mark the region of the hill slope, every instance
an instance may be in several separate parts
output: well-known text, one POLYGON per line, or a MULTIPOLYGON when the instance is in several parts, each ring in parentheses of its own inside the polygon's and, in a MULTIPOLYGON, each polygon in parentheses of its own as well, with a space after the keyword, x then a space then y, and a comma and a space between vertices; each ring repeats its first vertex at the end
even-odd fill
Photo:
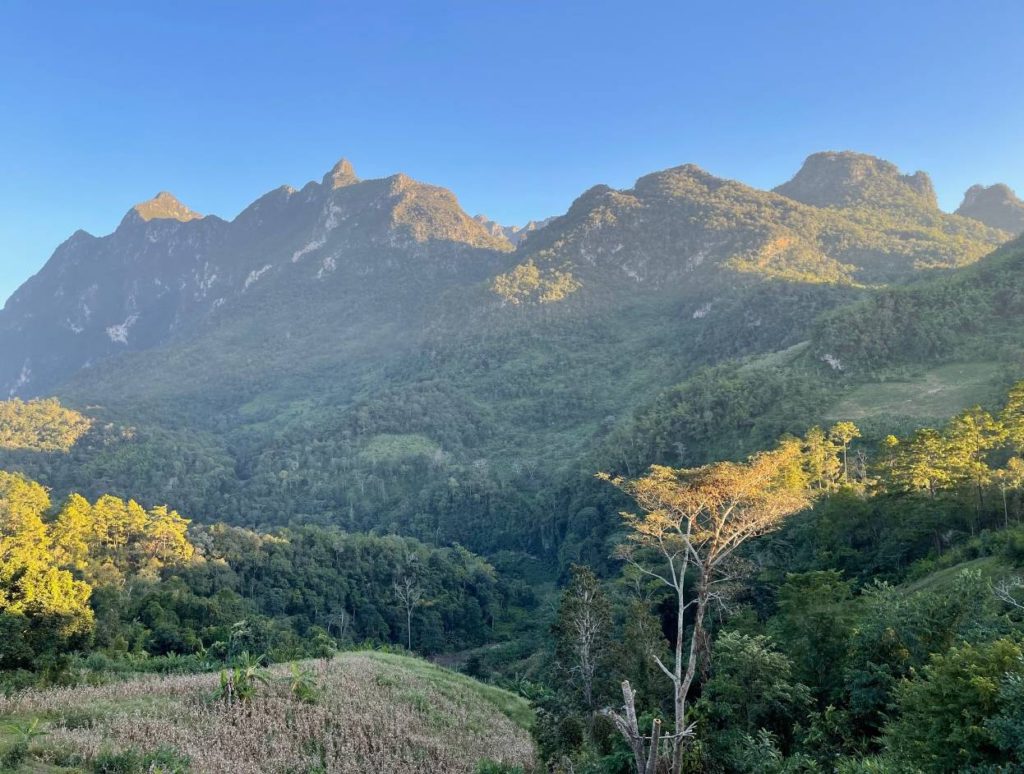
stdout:
POLYGON ((472 774, 482 759, 527 768, 534 763, 533 745, 526 730, 532 714, 524 699, 412 658, 374 653, 345 653, 329 661, 306 664, 320 696, 314 703, 302 702, 290 694, 288 665, 271 668, 268 683, 251 702, 229 705, 211 698, 217 685, 217 674, 141 678, 105 686, 29 691, 0 701, 0 717, 23 724, 39 717, 47 733, 30 747, 31 760, 91 771, 104 760, 110 767, 128 762, 185 766, 194 771, 230 774, 319 770, 337 772, 387 771, 472 774))
POLYGON ((955 272, 899 287, 875 289, 859 301, 827 311, 812 325, 807 342, 783 352, 720 365, 666 390, 608 439, 592 464, 641 467, 650 464, 698 464, 713 458, 742 456, 788 432, 801 433, 812 424, 852 418, 867 432, 897 432, 950 415, 970 405, 991 402, 1024 374, 1024 287, 1024 240, 1018 238, 972 266, 955 272))

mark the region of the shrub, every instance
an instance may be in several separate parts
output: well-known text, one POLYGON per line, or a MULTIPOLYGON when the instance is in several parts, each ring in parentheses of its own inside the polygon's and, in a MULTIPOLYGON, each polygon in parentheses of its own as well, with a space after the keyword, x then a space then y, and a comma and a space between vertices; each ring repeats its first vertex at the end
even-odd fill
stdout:
POLYGON ((478 762, 475 774, 524 774, 524 769, 518 766, 514 766, 486 759, 478 762))
POLYGON ((189 760, 170 748, 162 748, 149 752, 141 752, 130 748, 119 751, 104 751, 97 755, 92 762, 92 771, 96 774, 182 774, 189 771, 189 760))

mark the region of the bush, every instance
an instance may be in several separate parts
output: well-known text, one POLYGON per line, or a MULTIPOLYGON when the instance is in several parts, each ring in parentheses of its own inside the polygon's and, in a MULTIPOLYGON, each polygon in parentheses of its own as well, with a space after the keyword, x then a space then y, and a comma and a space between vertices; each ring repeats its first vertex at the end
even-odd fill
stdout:
POLYGON ((0 769, 7 771, 11 771, 18 770, 28 757, 29 743, 23 740, 18 740, 4 751, 0 756, 0 769))
POLYGON ((486 759, 478 762, 475 774, 524 774, 524 768, 517 766, 513 766, 486 759))
POLYGON ((1018 527, 1010 530, 1006 534, 1006 541, 1003 550, 1004 556, 1016 565, 1024 565, 1024 529, 1018 527))
POLYGON ((170 748, 160 748, 154 751, 143 752, 129 748, 125 750, 101 752, 92 762, 92 771, 96 774, 171 774, 184 774, 189 771, 189 759, 180 755, 170 748))

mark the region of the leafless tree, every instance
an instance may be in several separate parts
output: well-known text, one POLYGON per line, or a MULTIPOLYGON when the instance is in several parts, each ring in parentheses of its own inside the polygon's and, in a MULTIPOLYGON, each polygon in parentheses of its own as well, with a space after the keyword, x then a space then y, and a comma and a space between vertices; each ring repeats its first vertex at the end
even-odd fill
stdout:
POLYGON ((344 639, 347 633, 348 627, 351 621, 351 615, 345 609, 339 612, 330 614, 325 619, 329 635, 333 627, 336 630, 338 639, 344 639))
POLYGON ((556 650, 565 670, 579 686, 585 705, 592 710, 594 705, 594 682, 601 662, 606 653, 609 642, 608 636, 611 625, 611 610, 598 579, 588 567, 574 565, 572 580, 563 592, 558 612, 559 643, 556 650))
POLYGON ((396 596, 405 609, 407 625, 407 649, 412 651, 412 618, 413 610, 422 602, 423 590, 419 582, 412 574, 407 572, 399 579, 394 582, 393 586, 396 596))

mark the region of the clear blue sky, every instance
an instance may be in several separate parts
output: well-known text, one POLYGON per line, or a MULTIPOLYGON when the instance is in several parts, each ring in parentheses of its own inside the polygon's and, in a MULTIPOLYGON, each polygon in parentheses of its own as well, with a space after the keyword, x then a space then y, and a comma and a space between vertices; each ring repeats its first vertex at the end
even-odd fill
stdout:
POLYGON ((512 223, 563 212, 576 195, 597 182, 626 187, 640 174, 686 162, 765 188, 780 183, 814 150, 853 149, 884 156, 910 171, 922 168, 933 175, 944 208, 954 208, 970 183, 1005 181, 1022 193, 1024 177, 1024 5, 1019 1, 872 0, 603 2, 457 0, 449 2, 183 2, 162 3, 1 0, 0 16, 0 300, 43 264, 56 245, 79 227, 96 234, 110 232, 130 205, 166 188, 200 211, 232 217, 260 194, 278 185, 317 179, 343 154, 364 178, 401 172, 454 189, 466 209, 512 223))

